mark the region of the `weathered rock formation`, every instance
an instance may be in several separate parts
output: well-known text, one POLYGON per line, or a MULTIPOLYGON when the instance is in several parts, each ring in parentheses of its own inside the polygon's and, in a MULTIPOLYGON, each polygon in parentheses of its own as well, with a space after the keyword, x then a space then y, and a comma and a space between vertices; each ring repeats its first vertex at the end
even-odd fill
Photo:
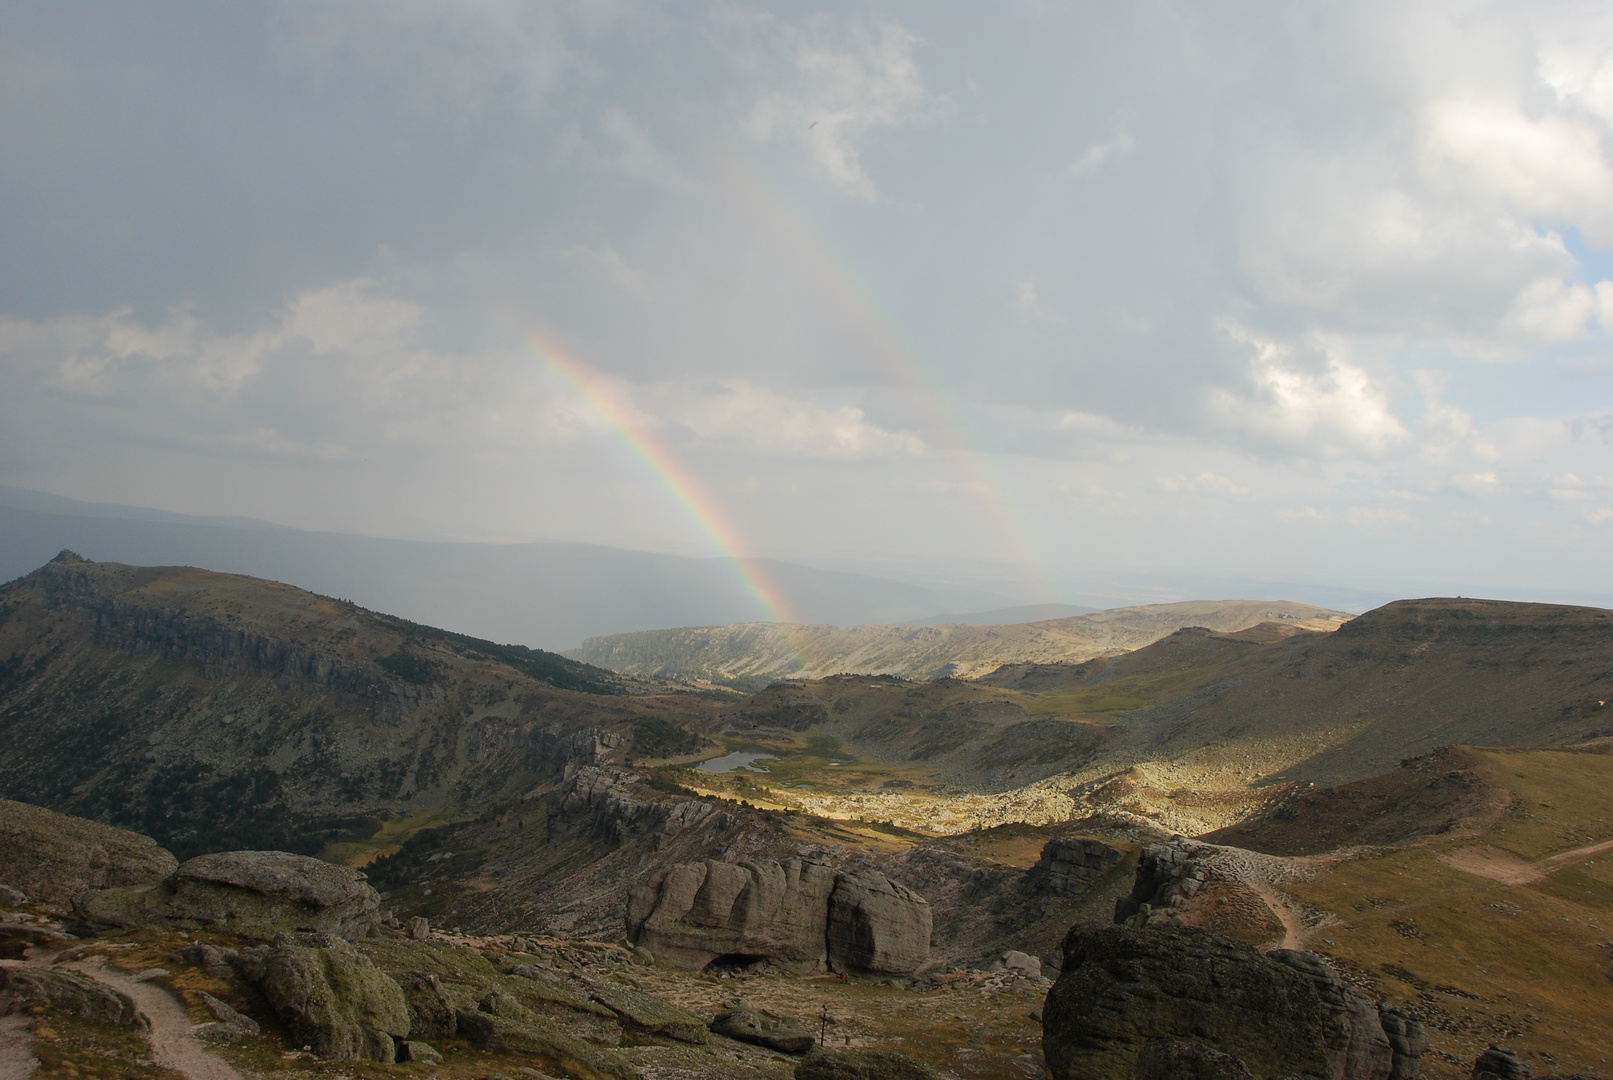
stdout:
POLYGON ((1135 1073, 1136 1080, 1255 1080, 1237 1057, 1211 1049, 1202 1043, 1186 1042, 1163 1038, 1155 1038, 1148 1041, 1138 1055, 1135 1073))
POLYGON ((410 1034, 409 1013, 400 987, 367 957, 341 938, 319 934, 317 942, 303 943, 283 934, 261 966, 257 986, 296 1037, 327 1059, 396 1062, 396 1043, 410 1034))
POLYGON ((1204 875, 1195 857, 1201 847, 1179 839, 1170 843, 1149 845, 1141 850, 1131 893, 1116 900, 1115 923, 1146 925, 1150 914, 1155 910, 1169 908, 1179 898, 1184 900, 1193 896, 1204 883, 1204 875))
POLYGON ((1145 928, 1077 924, 1063 942, 1063 968, 1044 1005, 1044 1053, 1055 1080, 1129 1078, 1137 1074, 1140 1056, 1153 1038, 1198 1043, 1235 1058, 1253 1076, 1292 1076, 1329 1080, 1412 1080, 1427 1039, 1416 1020, 1387 1006, 1376 1006, 1345 986, 1321 958, 1299 952, 1265 956, 1252 947, 1207 931, 1171 927, 1145 928))
POLYGON ((761 860, 736 865, 713 861, 663 867, 630 893, 627 915, 628 938, 668 965, 698 970, 720 959, 767 960, 803 968, 823 961, 836 970, 907 974, 928 960, 931 930, 930 905, 921 897, 875 871, 842 872, 820 863, 791 859, 784 862, 761 860))
POLYGON ((81 920, 93 926, 157 926, 208 931, 266 941, 283 931, 324 933, 352 939, 362 935, 371 925, 379 908, 379 896, 359 871, 287 852, 245 852, 216 853, 190 859, 159 884, 85 891, 74 898, 74 907, 81 920))
POLYGON ((66 1012, 86 1021, 128 1028, 145 1028, 147 1022, 128 997, 116 990, 83 975, 58 969, 47 969, 0 967, 0 1015, 9 1014, 20 1003, 34 1003, 66 1012))
POLYGON ((787 1019, 765 1011, 753 1009, 744 1002, 736 1002, 733 1006, 717 1014, 710 1023, 710 1030, 715 1034, 786 1053, 798 1054, 810 1051, 816 1041, 805 1029, 787 1019))
POLYGON ((1475 1062, 1472 1074, 1472 1080, 1531 1080, 1532 1072, 1514 1051, 1501 1048, 1492 1044, 1475 1062))
POLYGON ((874 870, 852 874, 839 874, 829 902, 827 926, 827 960, 835 971, 863 971, 904 974, 913 972, 928 960, 933 922, 927 900, 874 870))
POLYGON ((147 836, 19 802, 0 800, 0 882, 39 902, 55 906, 67 906, 74 894, 86 889, 128 886, 155 882, 173 873, 178 863, 172 855, 147 836))
POLYGON ((1316 990, 1324 1012, 1324 1036, 1330 1060, 1342 1070, 1337 1075, 1348 1078, 1410 1080, 1417 1075, 1419 1058, 1428 1046, 1428 1038, 1419 1021, 1386 1003, 1375 1004, 1343 983, 1334 969, 1318 954, 1281 948, 1267 953, 1268 957, 1306 975, 1316 990))
POLYGON ((1039 859, 1030 872, 1031 882, 1038 891, 1059 895, 1082 892, 1116 865, 1123 856, 1121 851, 1100 841, 1091 839, 1053 839, 1044 846, 1039 859))
POLYGON ((795 1070, 795 1080, 942 1080, 941 1074, 927 1063, 900 1053, 884 1052, 820 1052, 808 1056, 795 1070))

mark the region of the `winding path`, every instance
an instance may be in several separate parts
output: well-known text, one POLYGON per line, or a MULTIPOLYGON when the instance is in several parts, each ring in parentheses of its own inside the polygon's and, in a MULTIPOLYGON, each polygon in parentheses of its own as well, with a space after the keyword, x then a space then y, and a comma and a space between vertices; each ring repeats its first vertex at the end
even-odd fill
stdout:
MULTIPOLYGON (((83 975, 127 995, 149 1022, 148 1036, 155 1064, 179 1073, 189 1080, 251 1080, 202 1045, 194 1033, 194 1028, 182 1004, 164 988, 151 982, 140 982, 125 973, 107 967, 104 957, 96 956, 84 961, 62 965, 64 969, 83 975)), ((20 1015, 0 1018, 0 1080, 29 1080, 39 1063, 32 1055, 29 1017, 20 1015)), ((60 950, 34 949, 30 949, 23 966, 48 968, 60 950)))
POLYGON ((1462 848, 1437 856, 1441 862, 1455 869, 1510 885, 1527 885, 1543 879, 1567 866, 1613 850, 1613 839, 1562 852, 1539 860, 1530 861, 1503 849, 1491 846, 1482 846, 1462 848))
POLYGON ((0 1017, 0 1080, 28 1080, 40 1063, 31 1052, 30 1018, 22 1013, 0 1017))

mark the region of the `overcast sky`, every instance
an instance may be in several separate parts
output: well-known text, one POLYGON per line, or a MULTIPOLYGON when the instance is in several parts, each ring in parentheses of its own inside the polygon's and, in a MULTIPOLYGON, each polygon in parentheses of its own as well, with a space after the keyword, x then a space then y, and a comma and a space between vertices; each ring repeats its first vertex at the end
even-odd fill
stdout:
POLYGON ((1613 8, 1601 3, 740 4, 342 2, 0 5, 0 482, 81 498, 388 536, 501 540, 568 539, 679 553, 713 553, 712 523, 750 553, 913 574, 1013 576, 1021 599, 1077 599, 1095 578, 1182 571, 1346 581, 1412 591, 1613 593, 1613 8), (645 451, 690 478, 680 498, 644 460, 645 451), (569 379, 525 345, 532 336, 576 365, 569 379))

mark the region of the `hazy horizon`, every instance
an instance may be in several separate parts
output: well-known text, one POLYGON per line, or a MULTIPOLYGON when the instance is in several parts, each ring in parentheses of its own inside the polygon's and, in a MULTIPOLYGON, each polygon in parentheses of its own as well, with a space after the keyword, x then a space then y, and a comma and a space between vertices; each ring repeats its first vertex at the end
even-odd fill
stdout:
MULTIPOLYGON (((673 555, 753 557, 1000 596, 1005 606, 1158 596, 1269 583, 1373 601, 1430 591, 1607 604, 1613 581, 1613 14, 1591 4, 1047 5, 824 4, 811 10, 696 4, 260 0, 232 6, 0 3, 0 485, 197 516, 258 518, 306 531, 437 541, 582 543, 673 555)), ((761 563, 737 575, 757 617, 787 616, 796 602, 761 563)))

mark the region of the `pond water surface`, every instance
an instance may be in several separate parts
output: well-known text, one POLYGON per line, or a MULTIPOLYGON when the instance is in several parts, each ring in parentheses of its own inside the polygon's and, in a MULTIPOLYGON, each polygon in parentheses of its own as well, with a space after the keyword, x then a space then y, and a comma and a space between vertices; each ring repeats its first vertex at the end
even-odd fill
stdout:
MULTIPOLYGON (((772 760, 773 756, 765 753, 741 751, 736 751, 720 757, 706 760, 698 765, 698 770, 716 773, 729 772, 738 769, 753 769, 752 763, 761 760, 772 760)), ((768 772, 765 767, 755 766, 754 771, 768 772)))

